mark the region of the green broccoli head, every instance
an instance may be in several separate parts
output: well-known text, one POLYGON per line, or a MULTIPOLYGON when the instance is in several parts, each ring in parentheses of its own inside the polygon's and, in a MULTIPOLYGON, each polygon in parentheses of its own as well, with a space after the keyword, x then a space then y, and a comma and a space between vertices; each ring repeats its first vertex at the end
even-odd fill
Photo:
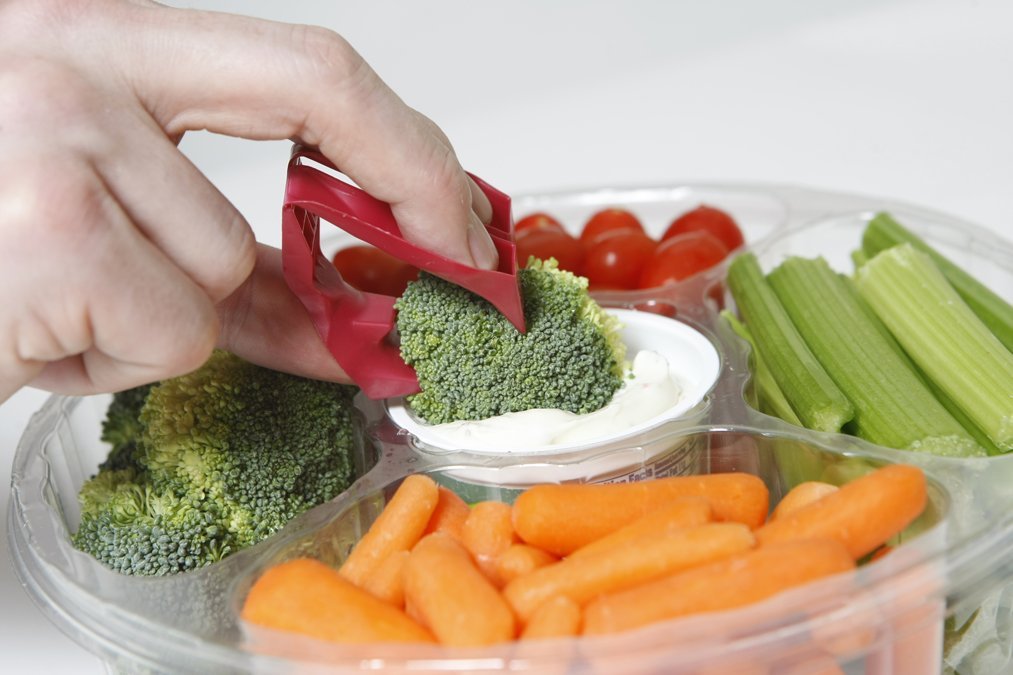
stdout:
POLYGON ((117 572, 138 575, 165 575, 198 568, 222 558, 239 547, 232 533, 220 525, 221 519, 212 504, 200 505, 179 497, 171 491, 159 491, 133 468, 118 470, 104 470, 84 484, 79 495, 82 508, 82 521, 74 537, 74 545, 117 572))
POLYGON ((587 280, 557 268, 556 262, 533 259, 518 273, 527 331, 522 334, 488 302, 467 290, 427 273, 421 274, 395 303, 401 355, 418 375, 421 392, 407 398, 416 415, 432 424, 478 419, 535 408, 555 408, 577 413, 588 413, 606 405, 622 383, 626 349, 619 336, 619 320, 604 311, 587 293, 587 280))
POLYGON ((139 413, 153 384, 148 384, 115 393, 108 408, 106 417, 103 421, 101 439, 112 446, 107 458, 100 468, 115 470, 135 466, 133 456, 141 429, 139 413))
POLYGON ((296 515, 339 494, 350 485, 355 469, 351 456, 356 440, 352 401, 357 388, 292 376, 256 366, 219 350, 198 371, 159 383, 150 389, 140 413, 134 465, 118 471, 106 468, 81 489, 82 521, 74 543, 118 571, 137 574, 166 574, 203 566, 272 535, 296 515))

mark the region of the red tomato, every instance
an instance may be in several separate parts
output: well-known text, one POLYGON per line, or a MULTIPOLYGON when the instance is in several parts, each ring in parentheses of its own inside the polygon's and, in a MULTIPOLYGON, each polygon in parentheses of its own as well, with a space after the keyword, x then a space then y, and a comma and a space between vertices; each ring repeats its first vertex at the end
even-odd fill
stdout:
POLYGON ((397 297, 403 294, 408 282, 418 278, 418 269, 370 245, 353 245, 337 251, 332 260, 344 280, 350 285, 362 291, 397 297))
POLYGON ((662 241, 671 237, 691 231, 705 231, 719 239, 726 247, 728 251, 734 250, 744 244, 744 237, 739 227, 733 218, 724 211, 706 205, 702 205, 676 218, 661 237, 662 241))
POLYGON ((610 208, 598 212, 591 217, 584 226, 580 235, 580 241, 587 247, 601 236, 610 232, 628 230, 643 232, 643 227, 639 220, 629 211, 617 208, 610 208))
POLYGON ((583 256, 583 251, 577 239, 562 230, 543 227, 525 229, 515 236, 516 256, 520 267, 526 266, 529 257, 533 256, 542 260, 550 258, 555 258, 560 268, 579 274, 583 256))
POLYGON ((670 282, 679 281, 711 267, 725 258, 729 252, 726 246, 714 236, 704 231, 691 231, 665 239, 658 246, 653 255, 643 268, 639 280, 639 288, 653 288, 670 282))
POLYGON ((585 252, 582 274, 588 278, 591 290, 622 289, 631 289, 636 288, 641 271, 657 247, 657 242, 641 231, 633 230, 618 230, 604 235, 592 242, 585 252))
POLYGON ((649 301, 651 302, 641 303, 634 306, 635 310, 656 314, 670 318, 674 318, 677 314, 677 310, 676 306, 668 303, 649 301))
POLYGON ((546 228, 564 231, 562 224, 552 216, 541 212, 537 212, 529 215, 521 219, 514 224, 514 233, 515 237, 524 231, 531 229, 546 228))

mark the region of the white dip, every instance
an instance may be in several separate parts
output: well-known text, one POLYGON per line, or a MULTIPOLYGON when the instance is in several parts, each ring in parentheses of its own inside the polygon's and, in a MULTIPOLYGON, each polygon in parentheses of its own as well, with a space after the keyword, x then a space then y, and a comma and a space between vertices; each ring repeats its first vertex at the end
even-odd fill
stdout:
POLYGON ((607 406, 594 412, 580 415, 556 409, 535 409, 507 414, 476 421, 462 421, 430 426, 426 429, 433 439, 437 437, 451 441, 454 446, 506 451, 522 449, 528 451, 543 449, 550 446, 591 441, 612 435, 646 421, 674 407, 681 399, 683 391, 676 374, 664 356, 652 350, 639 350, 635 356, 631 370, 632 376, 624 378, 624 383, 607 406))

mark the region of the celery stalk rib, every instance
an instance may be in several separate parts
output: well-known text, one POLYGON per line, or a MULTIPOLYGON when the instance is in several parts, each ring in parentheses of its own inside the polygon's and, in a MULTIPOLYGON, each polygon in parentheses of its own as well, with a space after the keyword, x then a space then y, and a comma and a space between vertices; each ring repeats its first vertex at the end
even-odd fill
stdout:
POLYGON ((721 315, 737 335, 747 342, 751 346, 756 389, 758 395, 761 411, 775 416, 798 427, 803 425, 778 385, 766 362, 762 357, 756 347, 755 341, 749 329, 728 310, 722 310, 721 315))
POLYGON ((822 258, 810 259, 793 257, 786 260, 768 275, 768 281, 801 335, 824 368, 856 409, 852 424, 855 435, 882 446, 951 456, 968 456, 983 453, 961 424, 943 407, 886 337, 885 331, 863 307, 846 283, 822 258))
POLYGON ((1013 449, 1013 355, 989 329, 954 289, 930 257, 909 244, 902 244, 878 253, 856 272, 856 282, 858 290, 916 364, 992 441, 998 449, 1007 452, 1013 449))
POLYGON ((896 245, 906 243, 929 255, 949 282, 972 310, 1007 349, 1013 351, 1013 306, 942 255, 914 233, 903 226, 887 213, 878 213, 868 224, 862 236, 862 250, 867 258, 896 245))
POLYGON ((914 372, 939 402, 968 433, 988 455, 996 455, 1003 454, 995 445, 961 409, 953 402, 951 398, 928 377, 907 354, 858 291, 852 278, 844 275, 840 275, 850 294, 870 319, 886 341, 908 368, 914 372))
POLYGON ((765 360, 778 386, 805 427, 825 432, 839 432, 842 426, 852 418, 855 409, 829 376, 801 337, 765 278, 757 260, 752 253, 744 253, 736 257, 729 266, 727 281, 739 311, 751 333, 761 358, 765 360))

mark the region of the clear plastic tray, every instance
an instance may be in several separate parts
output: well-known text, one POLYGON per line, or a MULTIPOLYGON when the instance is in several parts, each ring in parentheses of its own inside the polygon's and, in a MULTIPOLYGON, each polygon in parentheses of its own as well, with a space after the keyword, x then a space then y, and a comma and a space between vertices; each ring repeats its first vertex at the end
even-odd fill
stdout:
MULTIPOLYGON (((98 437, 108 397, 51 398, 28 426, 16 452, 8 533, 17 573, 41 609, 71 637, 106 660, 116 672, 347 672, 367 670, 427 672, 684 673, 999 673, 1013 670, 1011 624, 1013 620, 1013 457, 968 460, 946 459, 880 448, 848 436, 808 432, 753 410, 748 348, 717 319, 718 303, 731 303, 722 288, 723 266, 665 290, 599 294, 603 305, 658 310, 696 327, 713 342, 721 358, 721 377, 704 401, 687 415, 623 442, 622 451, 631 457, 625 480, 646 475, 737 470, 762 476, 775 501, 796 483, 810 479, 844 481, 873 466, 894 461, 920 464, 931 478, 930 509, 904 534, 902 547, 856 573, 812 584, 745 609, 667 622, 618 636, 510 644, 478 650, 411 647, 340 647, 261 630, 244 631, 234 618, 244 591, 265 566, 296 555, 312 555, 337 564, 381 509, 385 499, 406 475, 422 471, 472 498, 511 498, 518 485, 460 480, 461 469, 491 472, 528 461, 571 468, 586 465, 594 453, 586 450, 541 455, 535 460, 429 448, 392 423, 382 402, 356 399, 365 419, 364 476, 343 495, 297 518, 273 538, 205 569, 175 577, 139 578, 119 576, 71 547, 68 535, 78 524, 77 490, 108 452, 98 437), (658 444, 670 446, 679 459, 657 467, 658 444)), ((979 228, 941 214, 878 199, 775 186, 687 185, 674 187, 590 190, 515 199, 515 216, 546 209, 574 229, 599 207, 621 205, 636 211, 652 234, 659 234, 673 217, 703 201, 729 210, 744 227, 750 246, 768 268, 788 253, 822 255, 839 268, 848 269, 848 252, 857 246, 862 226, 874 212, 885 208, 1004 297, 1013 295, 1013 245, 979 228)), ((586 475, 584 480, 614 480, 614 475, 586 475)))

